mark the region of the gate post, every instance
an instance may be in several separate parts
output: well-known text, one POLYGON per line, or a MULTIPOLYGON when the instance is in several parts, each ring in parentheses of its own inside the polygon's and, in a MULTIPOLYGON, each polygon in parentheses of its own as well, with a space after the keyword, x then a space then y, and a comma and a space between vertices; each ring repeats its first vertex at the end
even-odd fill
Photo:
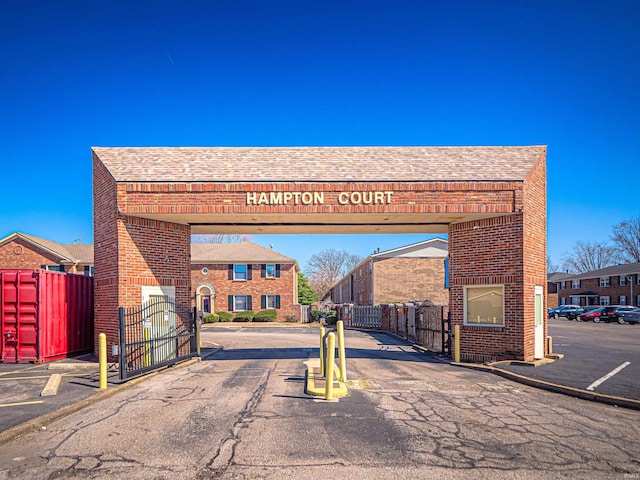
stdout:
POLYGON ((125 380, 125 356, 124 347, 126 343, 125 326, 124 311, 124 307, 120 306, 118 309, 119 323, 120 330, 119 335, 120 344, 118 348, 119 366, 119 375, 121 380, 125 380))

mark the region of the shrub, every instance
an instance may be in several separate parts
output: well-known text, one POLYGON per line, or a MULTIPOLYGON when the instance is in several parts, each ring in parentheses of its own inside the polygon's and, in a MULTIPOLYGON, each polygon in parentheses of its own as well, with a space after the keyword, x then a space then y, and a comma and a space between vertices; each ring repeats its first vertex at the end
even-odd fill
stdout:
POLYGON ((294 315, 287 315, 285 318, 285 322, 290 323, 299 323, 299 319, 294 315))
POLYGON ((277 310, 271 309, 267 310, 264 310, 256 312, 253 318, 253 322, 273 322, 277 320, 277 314, 278 314, 277 310))
POLYGON ((203 319, 204 323, 214 323, 219 322, 220 318, 218 314, 212 313, 208 313, 206 314, 205 314, 203 319))
POLYGON ((322 315, 326 313, 325 312, 318 310, 312 310, 310 313, 310 314, 314 320, 314 321, 319 322, 322 315))
POLYGON ((241 311, 237 313, 236 314, 234 320, 236 322, 251 322, 254 316, 254 312, 252 311, 241 311))
POLYGON ((232 313, 221 311, 222 312, 218 312, 219 320, 221 322, 228 322, 232 321, 234 317, 232 313))

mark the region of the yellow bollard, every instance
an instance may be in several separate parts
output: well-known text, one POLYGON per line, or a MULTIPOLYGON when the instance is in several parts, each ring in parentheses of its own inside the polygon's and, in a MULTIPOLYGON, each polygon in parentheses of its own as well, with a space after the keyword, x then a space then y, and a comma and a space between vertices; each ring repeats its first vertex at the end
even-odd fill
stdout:
POLYGON ((339 382, 347 382, 346 365, 346 359, 344 337, 344 325, 342 320, 337 322, 338 342, 338 351, 339 365, 340 375, 339 382))
POLYGON ((324 342, 325 330, 324 326, 319 328, 320 334, 320 352, 319 357, 320 355, 320 376, 324 376, 325 369, 324 358, 325 358, 324 353, 325 353, 324 348, 324 342))
POLYGON ((144 328, 143 330, 144 344, 144 353, 143 366, 146 367, 151 365, 150 354, 150 328, 144 328))
POLYGON ((454 362, 459 363, 460 361, 460 325, 454 325, 454 362))
POLYGON ((106 334, 100 332, 99 337, 99 387, 102 391, 107 389, 107 341, 106 334))
POLYGON ((333 388, 334 374, 333 374, 335 355, 335 335, 333 332, 328 334, 327 343, 327 361, 326 372, 327 370, 325 389, 325 400, 333 400, 333 388))

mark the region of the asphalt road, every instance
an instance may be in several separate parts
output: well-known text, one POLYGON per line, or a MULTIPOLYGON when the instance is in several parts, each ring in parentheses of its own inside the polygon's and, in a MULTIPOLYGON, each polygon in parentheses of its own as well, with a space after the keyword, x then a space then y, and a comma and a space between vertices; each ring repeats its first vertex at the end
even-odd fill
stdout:
POLYGON ((589 388, 598 393, 640 400, 640 325, 570 321, 563 317, 549 320, 549 334, 553 339, 553 352, 563 354, 564 358, 556 362, 535 368, 515 365, 501 367, 527 376, 551 382, 583 389, 589 388), (617 373, 605 378, 618 369, 617 373))
POLYGON ((474 479, 636 478, 640 473, 640 412, 572 398, 520 385, 489 373, 452 366, 422 353, 386 335, 346 331, 348 378, 354 382, 347 396, 331 403, 304 395, 305 361, 317 355, 317 330, 298 328, 205 329, 202 340, 225 346, 208 360, 167 370, 50 425, 45 430, 13 440, 0 448, 0 479, 17 478, 40 479, 64 478, 121 479, 295 479, 340 478, 361 479, 474 479))

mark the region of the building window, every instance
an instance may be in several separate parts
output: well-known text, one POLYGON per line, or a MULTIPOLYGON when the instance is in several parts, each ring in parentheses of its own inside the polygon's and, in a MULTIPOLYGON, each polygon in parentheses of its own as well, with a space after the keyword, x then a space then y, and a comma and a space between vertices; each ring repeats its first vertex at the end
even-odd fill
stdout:
POLYGON ((247 265, 245 264, 234 264, 233 276, 233 280, 247 280, 247 265))
POLYGON ((65 272, 64 267, 65 266, 59 265, 41 265, 41 268, 46 270, 48 271, 65 272))
POLYGON ((571 296, 570 299, 570 304, 573 305, 579 305, 580 303, 580 297, 575 296, 571 296))
POLYGON ((564 297, 563 296, 560 300, 560 305, 565 305, 566 303, 566 298, 564 297))
POLYGON ((610 297, 608 296, 600 296, 599 301, 600 301, 600 305, 605 305, 603 306, 610 305, 610 297))
POLYGON ((636 302, 635 306, 636 304, 636 306, 640 306, 640 295, 637 295, 636 302))
POLYGON ((206 285, 202 285, 196 290, 197 294, 198 308, 201 312, 206 313, 213 313, 213 292, 212 288, 206 285))
POLYGON ((566 288, 566 283, 567 282, 564 281, 560 282, 560 286, 561 290, 565 290, 566 288))
POLYGON ((626 295, 620 295, 619 298, 619 305, 627 305, 627 299, 626 295))
POLYGON ((620 275, 619 280, 619 284, 620 286, 624 286, 627 285, 627 280, 626 275, 620 275))
POLYGON ((504 326, 504 285, 488 285, 486 286, 469 286, 464 289, 465 316, 464 320, 466 325, 500 326, 504 326))
POLYGON ((573 289, 577 289, 581 288, 581 280, 572 280, 571 287, 573 289))
POLYGON ((609 287, 610 285, 610 277, 601 277, 599 280, 599 286, 602 287, 609 287))
POLYGON ((93 266, 85 265, 84 268, 84 275, 93 277, 94 275, 94 268, 93 266))
POLYGON ((228 298, 228 303, 229 303, 228 307, 229 311, 239 311, 252 310, 252 306, 251 295, 230 295, 228 298))
POLYGON ((280 309, 280 295, 262 295, 261 300, 261 309, 280 309))

